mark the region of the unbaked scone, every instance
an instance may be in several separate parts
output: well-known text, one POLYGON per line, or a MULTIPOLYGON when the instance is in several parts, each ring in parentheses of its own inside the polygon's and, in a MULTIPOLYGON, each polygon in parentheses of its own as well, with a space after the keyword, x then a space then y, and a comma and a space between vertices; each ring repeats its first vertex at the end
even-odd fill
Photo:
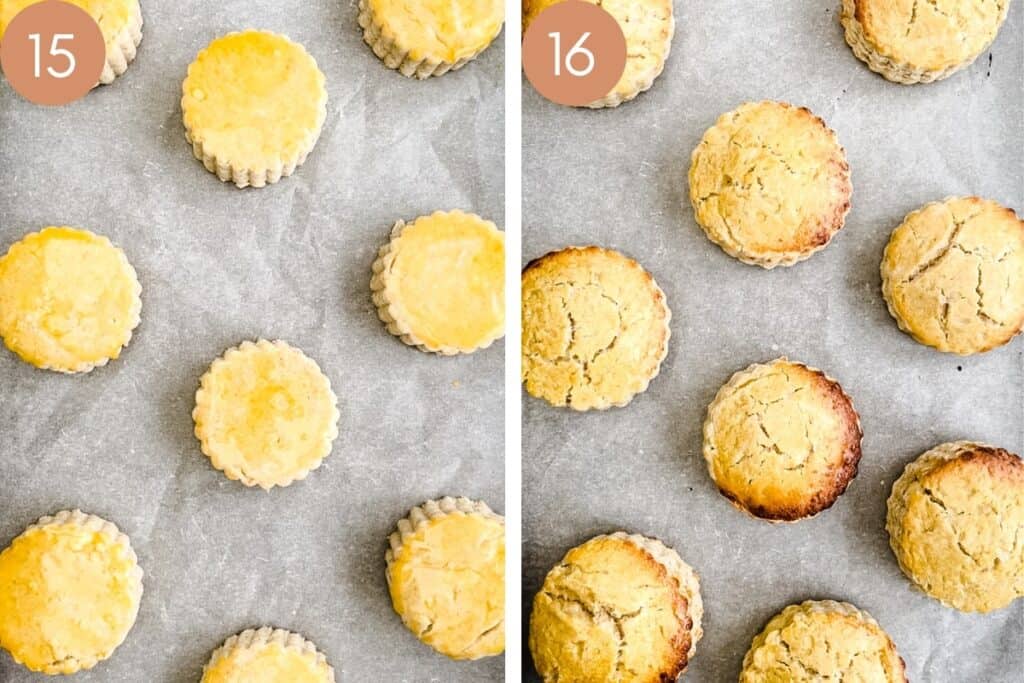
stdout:
POLYGON ((460 68, 474 59, 486 49, 500 33, 504 20, 504 0, 359 0, 359 24, 363 29, 363 39, 388 68, 395 69, 406 76, 421 79, 441 75, 460 68))
MULTIPOLYGON (((672 0, 584 0, 600 6, 616 19, 626 39, 627 55, 625 70, 619 81, 608 95, 587 105, 591 108, 615 107, 634 98, 651 87, 664 68, 670 52, 675 26, 672 0)), ((530 23, 547 8, 565 0, 523 0, 523 30, 524 34, 530 23)))
POLYGON ((522 378, 527 392, 556 406, 566 406, 581 411, 626 405, 657 376, 668 349, 670 313, 664 294, 651 275, 635 261, 613 250, 590 246, 569 248, 548 254, 529 263, 522 273, 522 378))
POLYGON ((843 0, 841 18, 846 40, 857 57, 888 80, 904 84, 925 83, 945 78, 970 65, 992 43, 1007 15, 1010 0, 929 0, 923 3, 916 0, 843 0))
POLYGON ((275 486, 287 486, 317 469, 329 454, 338 432, 337 400, 329 381, 315 362, 297 349, 282 341, 259 340, 255 343, 247 341, 224 353, 202 378, 193 413, 195 433, 212 464, 230 479, 269 490, 275 486))
POLYGON ((1005 607, 1024 594, 1024 464, 1019 457, 999 448, 971 442, 944 443, 928 451, 909 464, 894 485, 888 502, 887 527, 891 546, 902 570, 922 591, 946 605, 967 612, 987 612, 1005 607))
POLYGON ((703 607, 697 574, 674 551, 655 539, 618 532, 596 537, 569 551, 560 563, 549 572, 533 604, 529 632, 529 646, 536 669, 544 683, 661 683, 676 680, 692 659, 702 634, 703 607))
POLYGON ((766 364, 755 364, 735 374, 719 391, 708 409, 703 429, 703 452, 711 476, 722 494, 741 510, 764 520, 791 522, 813 516, 831 506, 845 490, 856 474, 861 454, 862 433, 859 418, 849 398, 837 382, 816 369, 781 358, 766 364))
POLYGON ((890 637, 869 614, 848 603, 825 600, 791 605, 771 619, 763 631, 755 637, 744 661, 739 683, 817 683, 821 681, 847 681, 853 683, 903 683, 907 681, 904 663, 890 637))
POLYGON ((105 238, 84 230, 67 227, 48 227, 15 243, 0 260, 0 335, 9 349, 34 367, 66 373, 87 372, 119 357, 140 322, 141 306, 141 288, 135 271, 122 251, 105 238))
POLYGON ((142 572, 128 538, 111 523, 75 509, 42 518, 14 540, 0 555, 0 646, 8 651, 16 661, 33 671, 48 674, 70 674, 93 667, 110 656, 124 640, 135 622, 143 593, 142 572))
POLYGON ((380 319, 387 324, 387 330, 407 344, 425 351, 448 355, 473 352, 489 346, 504 335, 505 317, 504 279, 505 247, 504 234, 491 222, 461 211, 449 211, 421 217, 407 224, 401 220, 394 226, 389 243, 382 247, 372 269, 371 292, 380 319))
POLYGON ((325 655, 319 652, 315 645, 300 635, 284 630, 264 627, 257 630, 250 629, 229 638, 221 647, 216 650, 204 668, 201 683, 335 683, 334 669, 327 663, 325 655))
POLYGON ((722 116, 706 131, 692 155, 689 173, 690 197, 696 220, 711 240, 729 254, 742 262, 767 268, 792 265, 823 249, 843 226, 851 205, 852 184, 846 154, 832 129, 807 109, 772 100, 744 104, 722 116))
MULTIPOLYGON (((86 11, 98 24, 105 43, 106 53, 106 62, 97 84, 109 84, 125 72, 136 56, 137 49, 142 39, 143 20, 139 0, 64 0, 86 11)), ((27 7, 44 0, 3 0, 0 4, 0 40, 2 40, 7 27, 17 14, 27 7)))
POLYGON ((505 532, 504 519, 490 510, 486 504, 463 498, 446 497, 414 508, 391 535, 386 556, 386 577, 393 606, 405 625, 423 642, 438 652, 456 660, 471 660, 502 654, 505 644, 505 532))
POLYGON ((901 328, 919 342, 942 351, 965 355, 984 352, 1006 344, 1024 328, 1024 222, 1012 210, 992 201, 974 197, 959 197, 933 203, 909 214, 893 233, 885 250, 881 266, 882 290, 890 312, 901 328))
POLYGON ((284 36, 265 31, 248 30, 226 35, 213 41, 197 55, 182 86, 183 94, 181 104, 186 135, 196 157, 221 180, 233 182, 239 187, 264 187, 292 174, 314 148, 326 118, 328 97, 324 77, 313 57, 303 47, 284 36))

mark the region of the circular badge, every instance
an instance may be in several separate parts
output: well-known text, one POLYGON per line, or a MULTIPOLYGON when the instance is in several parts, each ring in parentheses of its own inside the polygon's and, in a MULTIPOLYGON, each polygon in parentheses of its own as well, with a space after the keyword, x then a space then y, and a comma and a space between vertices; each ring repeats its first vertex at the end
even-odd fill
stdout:
POLYGON ((29 6, 15 16, 0 39, 0 66, 14 90, 33 103, 44 105, 62 105, 81 98, 95 86, 101 75, 106 62, 105 42, 100 27, 86 11, 74 5, 58 0, 46 0, 29 6))
POLYGON ((605 97, 620 80, 625 69, 627 54, 626 42, 621 28, 615 18, 598 5, 578 0, 567 0, 545 9, 530 24, 525 33, 522 49, 524 70, 528 79, 541 95, 559 104, 574 106, 583 106, 605 97))

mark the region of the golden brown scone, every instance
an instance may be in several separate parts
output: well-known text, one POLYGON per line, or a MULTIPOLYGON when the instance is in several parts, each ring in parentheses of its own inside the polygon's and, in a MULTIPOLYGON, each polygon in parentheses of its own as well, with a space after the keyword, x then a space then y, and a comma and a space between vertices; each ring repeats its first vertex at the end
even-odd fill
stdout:
POLYGON ((672 549, 651 538, 618 532, 599 536, 569 551, 562 561, 549 572, 534 602, 530 625, 529 645, 536 668, 544 683, 660 683, 675 680, 695 654, 696 645, 702 635, 701 622, 703 615, 698 576, 672 549))
POLYGON ((652 277, 635 261, 613 250, 591 246, 569 248, 548 254, 528 264, 522 275, 522 379, 528 392, 556 406, 566 406, 581 411, 627 405, 656 376, 667 353, 670 313, 664 294, 652 277))
POLYGON ((966 441, 942 444, 928 451, 908 465, 894 485, 888 503, 887 526, 891 546, 902 570, 920 589, 948 606, 967 612, 987 612, 1004 607, 1024 595, 1024 465, 1020 458, 1002 449, 966 441))
POLYGON ((848 603, 825 600, 791 605, 771 619, 765 628, 754 640, 744 659, 739 683, 815 683, 834 680, 855 683, 903 683, 907 681, 904 663, 890 637, 869 614, 848 603))
POLYGON ((770 268, 795 264, 824 248, 842 226, 849 211, 852 188, 846 155, 834 132, 807 109, 780 102, 766 101, 745 104, 723 115, 704 134, 693 154, 689 173, 690 197, 697 221, 709 238, 727 253, 745 263, 770 268))
POLYGON ((1013 211, 994 202, 976 197, 959 197, 931 203, 909 214, 893 233, 884 254, 881 269, 883 295, 900 328, 922 343, 942 351, 965 355, 987 351, 1007 343, 1024 328, 1024 223, 1013 211))
POLYGON ((703 453, 711 476, 722 494, 740 509, 756 517, 772 521, 794 521, 813 516, 832 505, 843 492, 856 474, 861 454, 861 426, 851 401, 837 382, 818 370, 781 358, 766 364, 755 364, 737 373, 722 387, 709 407, 703 429, 704 437, 703 453))
POLYGON ((846 40, 857 57, 868 64, 869 68, 891 81, 906 84, 925 83, 943 79, 970 65, 993 41, 1007 14, 1011 0, 929 0, 923 3, 916 0, 843 0, 841 18, 846 40))
MULTIPOLYGON (((587 105, 591 108, 615 107, 632 99, 652 87, 654 81, 662 72, 670 52, 675 25, 672 0, 583 0, 599 5, 618 21, 626 40, 627 58, 624 74, 608 95, 587 105)), ((523 33, 542 11, 565 0, 523 0, 523 33)))

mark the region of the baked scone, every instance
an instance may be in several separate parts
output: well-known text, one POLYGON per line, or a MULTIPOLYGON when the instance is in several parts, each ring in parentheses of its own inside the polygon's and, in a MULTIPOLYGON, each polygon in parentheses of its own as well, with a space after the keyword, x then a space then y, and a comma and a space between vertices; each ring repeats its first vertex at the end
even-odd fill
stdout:
POLYGON ((193 413, 195 433, 212 464, 230 479, 269 490, 275 486, 287 486, 317 469, 328 455, 337 436, 339 415, 336 398, 329 381, 315 362, 297 349, 282 341, 259 340, 255 343, 248 341, 224 353, 202 378, 193 413))
POLYGON ((966 441, 938 445, 910 463, 894 485, 888 502, 887 527, 891 546, 902 570, 922 591, 946 605, 965 612, 987 612, 1005 607, 1024 594, 1024 464, 1019 457, 999 448, 966 441))
POLYGON ((456 660, 471 660, 502 654, 505 644, 505 534, 504 519, 490 510, 486 504, 463 498, 446 497, 414 508, 391 535, 386 556, 386 575, 393 606, 405 625, 423 642, 438 652, 456 660))
POLYGON ((388 68, 395 69, 406 76, 421 79, 441 75, 460 68, 474 59, 486 49, 500 33, 504 20, 504 0, 359 0, 359 24, 363 29, 363 39, 388 68))
POLYGON ((901 328, 919 342, 945 352, 966 355, 988 351, 1007 343, 1024 328, 1024 223, 1013 211, 994 202, 976 197, 958 197, 929 204, 909 214, 893 233, 885 250, 881 266, 882 290, 890 312, 901 328))
POLYGON ((196 157, 221 180, 233 182, 239 187, 263 187, 291 174, 303 163, 316 144, 326 117, 327 94, 324 75, 305 48, 283 36, 266 31, 248 30, 218 37, 197 55, 183 84, 182 112, 186 135, 196 157))
MULTIPOLYGON (((600 6, 618 21, 626 40, 627 58, 624 72, 619 81, 608 95, 587 105, 591 108, 615 107, 634 98, 641 93, 651 88, 655 80, 662 72, 670 52, 675 26, 672 0, 584 0, 600 6)), ((523 0, 523 33, 537 16, 547 8, 565 0, 523 0)))
POLYGON ((258 682, 275 683, 279 682, 298 683, 335 683, 334 669, 327 663, 325 655, 319 652, 315 645, 300 635, 284 630, 265 627, 256 630, 251 629, 231 637, 214 652, 209 662, 205 665, 201 683, 254 683, 258 682))
POLYGON ((425 351, 448 355, 473 352, 489 346, 504 335, 505 317, 504 281, 505 235, 491 222, 461 211, 449 211, 420 217, 407 224, 401 220, 394 226, 389 243, 382 247, 372 269, 371 292, 380 319, 387 324, 387 330, 407 344, 425 351))
POLYGON ((779 681, 790 683, 817 683, 821 681, 855 681, 859 683, 903 683, 907 681, 904 663, 890 637, 869 614, 848 603, 824 600, 791 605, 771 619, 763 631, 755 637, 744 661, 739 683, 773 683, 779 681))
POLYGON ((598 681, 621 683, 661 683, 675 680, 693 658, 702 633, 703 608, 697 575, 674 551, 655 539, 620 532, 596 537, 569 551, 560 563, 549 572, 533 604, 529 632, 529 646, 537 672, 545 683, 591 683, 598 681))
POLYGON ((833 131, 808 109, 774 101, 747 103, 723 115, 706 131, 692 155, 689 173, 690 197, 697 222, 712 241, 741 262, 768 268, 792 265, 823 249, 843 226, 851 205, 852 184, 846 154, 833 131))
POLYGON ((111 523, 75 509, 42 518, 14 540, 0 555, 0 645, 18 662, 33 671, 48 674, 70 674, 93 667, 110 656, 124 640, 135 622, 143 593, 142 572, 128 538, 111 523))
POLYGON ((930 0, 924 3, 913 0, 843 0, 841 18, 846 40, 856 56, 867 64, 869 68, 891 81, 905 84, 926 83, 945 78, 970 65, 994 40, 1007 14, 1011 0, 930 0))
POLYGON ((25 361, 36 367, 70 374, 87 372, 118 357, 140 322, 141 306, 141 287, 135 271, 122 251, 105 238, 84 230, 67 227, 48 227, 15 243, 0 260, 0 333, 7 347, 25 361))
MULTIPOLYGON (((142 39, 143 20, 139 0, 63 0, 86 11, 97 23, 104 39, 106 50, 106 63, 97 84, 109 84, 125 72, 136 56, 137 49, 142 39)), ((2 40, 7 27, 17 14, 27 7, 45 0, 3 0, 0 4, 0 40, 2 40)))
POLYGON ((765 364, 755 364, 735 374, 719 391, 709 407, 703 429, 703 452, 711 476, 722 494, 738 508, 755 517, 771 521, 791 522, 813 516, 833 505, 856 474, 861 454, 862 432, 859 419, 850 399, 837 382, 816 369, 781 358, 765 364))
POLYGON ((613 250, 590 246, 569 248, 548 254, 528 264, 522 275, 522 378, 527 392, 556 406, 566 406, 581 411, 626 405, 657 376, 668 349, 670 313, 664 294, 652 277, 635 261, 613 250))

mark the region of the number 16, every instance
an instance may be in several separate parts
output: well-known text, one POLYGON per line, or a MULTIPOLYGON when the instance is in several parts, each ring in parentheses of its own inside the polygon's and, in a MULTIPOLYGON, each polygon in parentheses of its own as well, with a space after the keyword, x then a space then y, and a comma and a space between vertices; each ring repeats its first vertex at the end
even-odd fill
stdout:
MULTIPOLYGON (((582 78, 590 74, 595 66, 595 58, 593 52, 582 45, 590 36, 591 32, 585 32, 575 44, 567 53, 564 58, 565 67, 571 75, 582 78), (583 55, 587 62, 585 69, 576 69, 571 62, 576 55, 583 55)), ((563 60, 561 54, 561 32, 552 32, 547 35, 553 39, 555 55, 554 68, 554 75, 557 77, 561 76, 561 66, 563 60)))

